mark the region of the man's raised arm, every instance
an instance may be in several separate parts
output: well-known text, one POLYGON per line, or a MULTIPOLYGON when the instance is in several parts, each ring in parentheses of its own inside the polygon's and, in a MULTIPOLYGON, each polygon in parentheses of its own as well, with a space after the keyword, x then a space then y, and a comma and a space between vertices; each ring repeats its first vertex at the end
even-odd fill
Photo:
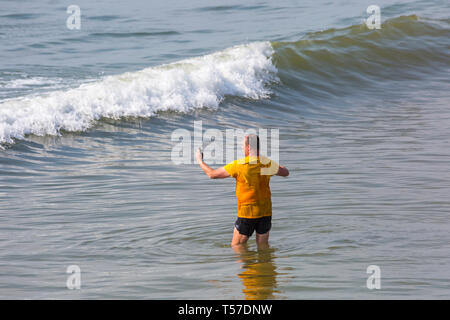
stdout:
POLYGON ((210 167, 205 163, 203 161, 203 153, 202 153, 199 148, 196 153, 196 159, 202 170, 207 174, 209 178, 214 179, 221 179, 225 178, 230 177, 230 176, 224 168, 225 167, 217 168, 219 169, 214 169, 210 167))

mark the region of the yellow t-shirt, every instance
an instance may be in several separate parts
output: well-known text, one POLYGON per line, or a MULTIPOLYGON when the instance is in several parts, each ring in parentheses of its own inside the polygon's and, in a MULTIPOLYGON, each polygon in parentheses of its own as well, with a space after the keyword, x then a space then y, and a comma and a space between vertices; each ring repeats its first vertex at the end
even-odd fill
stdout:
POLYGON ((279 166, 276 162, 262 156, 260 157, 249 156, 231 162, 224 167, 228 174, 236 179, 236 195, 238 202, 238 217, 245 218, 258 218, 272 215, 272 208, 270 186, 269 188, 270 177, 278 172, 279 166))

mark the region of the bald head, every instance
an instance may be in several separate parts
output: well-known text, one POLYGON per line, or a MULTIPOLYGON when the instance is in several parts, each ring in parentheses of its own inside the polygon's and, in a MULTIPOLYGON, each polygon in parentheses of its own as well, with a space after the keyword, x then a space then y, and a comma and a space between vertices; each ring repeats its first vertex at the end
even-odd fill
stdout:
POLYGON ((259 136, 255 134, 251 134, 246 136, 245 136, 243 140, 243 147, 245 155, 246 156, 250 156, 248 155, 255 156, 259 156, 260 146, 259 136))

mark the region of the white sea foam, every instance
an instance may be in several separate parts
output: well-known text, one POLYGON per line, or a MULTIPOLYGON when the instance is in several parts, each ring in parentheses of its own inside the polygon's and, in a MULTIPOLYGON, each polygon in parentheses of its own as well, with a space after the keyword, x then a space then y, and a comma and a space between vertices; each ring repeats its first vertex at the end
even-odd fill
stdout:
POLYGON ((270 93, 267 87, 268 82, 277 80, 276 69, 271 60, 273 50, 270 42, 257 42, 231 48, 215 53, 170 64, 145 69, 140 71, 105 77, 98 81, 81 85, 77 88, 61 91, 55 91, 37 96, 28 96, 7 100, 0 104, 0 143, 13 143, 14 139, 23 139, 27 134, 44 135, 59 135, 61 130, 72 131, 83 131, 90 127, 97 120, 103 117, 116 118, 129 116, 144 117, 154 116, 157 111, 170 110, 185 112, 202 107, 217 108, 226 95, 231 95, 257 99, 267 97, 270 93))
POLYGON ((41 77, 32 77, 30 78, 14 79, 14 80, 3 82, 0 81, 0 88, 13 89, 18 89, 34 87, 39 86, 56 87, 56 86, 61 84, 63 80, 64 79, 58 78, 53 79, 41 77))

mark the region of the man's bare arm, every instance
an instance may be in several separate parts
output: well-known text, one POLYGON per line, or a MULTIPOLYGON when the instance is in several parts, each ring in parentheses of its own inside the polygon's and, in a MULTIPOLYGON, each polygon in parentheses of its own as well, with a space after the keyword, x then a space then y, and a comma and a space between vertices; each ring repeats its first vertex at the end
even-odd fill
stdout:
POLYGON ((278 171, 276 175, 285 177, 289 176, 289 170, 285 167, 280 165, 278 171))
POLYGON ((231 177, 223 167, 217 169, 214 169, 210 167, 205 163, 203 161, 203 155, 200 150, 197 150, 196 157, 197 161, 202 169, 208 176, 209 178, 214 179, 221 179, 231 177))

